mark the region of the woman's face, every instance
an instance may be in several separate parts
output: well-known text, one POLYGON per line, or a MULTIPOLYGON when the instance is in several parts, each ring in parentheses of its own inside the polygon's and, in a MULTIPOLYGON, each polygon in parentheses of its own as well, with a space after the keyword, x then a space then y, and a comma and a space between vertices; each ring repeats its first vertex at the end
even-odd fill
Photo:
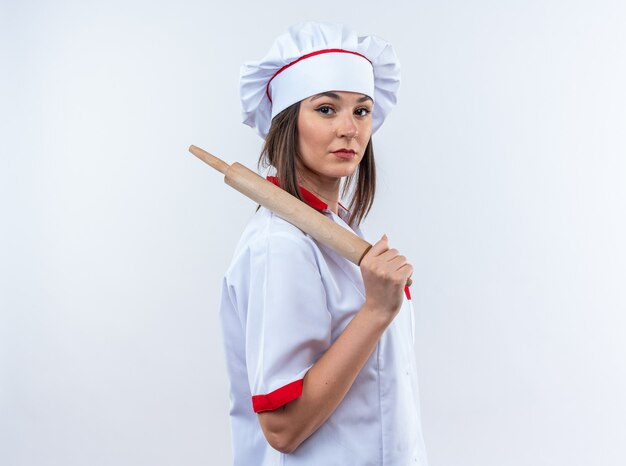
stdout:
POLYGON ((333 91, 315 95, 301 101, 298 117, 298 129, 299 169, 322 178, 339 178, 353 174, 362 159, 371 135, 373 102, 371 98, 360 93, 333 91))

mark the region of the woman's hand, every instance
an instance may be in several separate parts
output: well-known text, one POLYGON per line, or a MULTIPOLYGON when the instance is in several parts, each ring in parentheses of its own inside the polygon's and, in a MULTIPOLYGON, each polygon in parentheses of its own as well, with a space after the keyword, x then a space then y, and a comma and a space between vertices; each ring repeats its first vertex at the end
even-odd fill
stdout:
POLYGON ((366 306, 374 311, 383 313, 386 318, 393 319, 401 307, 403 300, 403 291, 408 279, 413 272, 413 267, 407 260, 405 256, 400 255, 398 249, 389 249, 387 235, 384 236, 376 243, 372 247, 363 258, 360 264, 361 273, 363 278, 366 295, 366 306))

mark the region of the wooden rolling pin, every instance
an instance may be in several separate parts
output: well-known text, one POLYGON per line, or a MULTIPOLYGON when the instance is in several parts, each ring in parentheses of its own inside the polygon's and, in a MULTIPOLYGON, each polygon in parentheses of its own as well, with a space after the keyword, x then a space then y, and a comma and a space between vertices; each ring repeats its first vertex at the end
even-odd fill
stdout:
MULTIPOLYGON (((286 191, 280 188, 244 166, 236 162, 230 165, 202 149, 191 144, 189 151, 198 158, 225 175, 224 182, 256 202, 274 212, 287 221, 299 228, 319 242, 329 247, 356 265, 360 265, 361 261, 372 245, 355 234, 339 225, 286 191)), ((407 286, 411 285, 412 281, 409 277, 407 286)))

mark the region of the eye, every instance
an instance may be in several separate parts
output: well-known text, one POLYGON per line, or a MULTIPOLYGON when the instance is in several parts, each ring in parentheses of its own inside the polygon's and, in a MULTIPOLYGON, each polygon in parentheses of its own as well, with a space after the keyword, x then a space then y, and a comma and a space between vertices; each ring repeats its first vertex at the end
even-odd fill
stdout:
POLYGON ((331 107, 327 105, 324 105, 319 107, 314 111, 316 111, 324 115, 330 115, 334 113, 334 109, 331 107))
POLYGON ((362 107, 355 110, 355 114, 360 117, 364 117, 371 113, 370 109, 365 107, 362 107))

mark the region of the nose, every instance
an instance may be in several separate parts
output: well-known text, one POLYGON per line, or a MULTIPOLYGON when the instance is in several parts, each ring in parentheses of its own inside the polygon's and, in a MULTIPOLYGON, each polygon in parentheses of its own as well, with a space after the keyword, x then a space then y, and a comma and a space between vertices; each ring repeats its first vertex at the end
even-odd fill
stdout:
POLYGON ((344 137, 350 139, 355 138, 358 134, 358 129, 355 123, 353 116, 350 114, 343 116, 338 122, 336 133, 337 137, 344 137))

